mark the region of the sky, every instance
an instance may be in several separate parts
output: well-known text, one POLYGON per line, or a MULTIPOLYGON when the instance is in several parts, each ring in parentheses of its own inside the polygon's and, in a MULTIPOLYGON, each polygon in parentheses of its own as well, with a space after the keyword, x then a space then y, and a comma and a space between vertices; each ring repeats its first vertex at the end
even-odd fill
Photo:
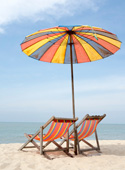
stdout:
POLYGON ((121 49, 113 55, 102 60, 86 63, 74 64, 74 77, 75 99, 75 114, 79 119, 83 118, 86 114, 95 115, 100 115, 105 114, 107 115, 103 123, 114 123, 125 124, 125 36, 124 32, 125 26, 125 1, 121 0, 118 1, 114 0, 69 0, 71 1, 63 0, 34 0, 0 0, 0 78, 0 122, 46 122, 51 116, 64 117, 72 117, 72 106, 71 83, 71 72, 69 64, 57 64, 47 63, 32 59, 22 52, 20 45, 26 36, 39 30, 60 25, 85 25, 96 26, 107 30, 117 35, 120 41, 122 42, 121 49))

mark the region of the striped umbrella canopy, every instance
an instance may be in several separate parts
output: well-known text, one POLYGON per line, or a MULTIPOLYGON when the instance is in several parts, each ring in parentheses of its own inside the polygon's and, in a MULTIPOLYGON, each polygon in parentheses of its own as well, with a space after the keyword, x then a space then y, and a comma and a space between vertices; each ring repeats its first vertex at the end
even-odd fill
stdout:
POLYGON ((30 35, 26 36, 24 41, 22 42, 21 47, 23 52, 27 55, 38 60, 45 62, 55 63, 66 64, 71 64, 71 70, 72 90, 72 94, 73 112, 73 116, 75 119, 75 112, 74 95, 74 91, 73 70, 73 64, 76 63, 80 63, 89 62, 102 59, 107 57, 113 54, 120 49, 121 43, 118 39, 116 35, 112 33, 101 28, 82 25, 80 26, 59 26, 51 28, 45 29, 40 30, 30 35))

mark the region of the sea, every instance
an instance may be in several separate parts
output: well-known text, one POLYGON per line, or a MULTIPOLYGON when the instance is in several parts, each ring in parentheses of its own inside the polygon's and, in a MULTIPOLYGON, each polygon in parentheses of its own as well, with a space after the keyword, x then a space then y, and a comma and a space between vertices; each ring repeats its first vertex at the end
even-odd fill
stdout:
MULTIPOLYGON (((24 137, 24 133, 32 134, 39 130, 39 127, 43 125, 45 123, 31 122, 0 122, 0 144, 17 143, 24 143, 26 141, 26 137, 24 137)), ((125 124, 102 124, 100 123, 97 128, 97 131, 99 140, 125 140, 125 124)), ((95 136, 93 135, 87 139, 91 140, 95 139, 95 136)), ((49 130, 47 129, 43 132, 45 133, 49 130)))

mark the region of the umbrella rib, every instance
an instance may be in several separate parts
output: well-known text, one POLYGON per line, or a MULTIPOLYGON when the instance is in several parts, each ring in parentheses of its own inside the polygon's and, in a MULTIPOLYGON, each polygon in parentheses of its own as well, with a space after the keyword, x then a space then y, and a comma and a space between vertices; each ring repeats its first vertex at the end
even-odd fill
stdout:
POLYGON ((55 50, 59 48, 58 46, 62 46, 59 50, 58 54, 56 54, 54 62, 60 63, 62 60, 58 59, 58 61, 56 58, 59 57, 59 58, 63 55, 65 63, 69 63, 69 45, 73 44, 72 45, 73 55, 73 63, 79 62, 78 61, 77 55, 79 52, 79 61, 84 62, 88 62, 88 59, 91 59, 91 61, 99 60, 99 59, 107 57, 113 54, 120 49, 121 43, 117 37, 117 35, 110 32, 104 29, 97 27, 92 27, 88 25, 77 25, 75 26, 72 25, 68 26, 57 26, 52 28, 40 30, 32 34, 27 36, 23 42, 21 44, 22 51, 29 56, 39 60, 39 56, 43 56, 45 53, 44 57, 47 57, 47 62, 51 61, 50 57, 48 56, 54 55, 55 51, 51 51, 50 47, 54 46, 51 50, 55 50), (68 42, 67 44, 67 39, 65 39, 66 34, 67 36, 72 36, 77 39, 72 39, 70 43, 68 42), (74 48, 78 47, 78 43, 81 47, 76 51, 76 49, 74 48), (60 37, 64 37, 63 42, 62 44, 60 38, 60 37), (63 49, 66 49, 67 54, 66 52, 65 57, 64 54, 63 49), (81 52, 81 55, 79 49, 83 50, 84 56, 81 52), (82 58, 82 54, 84 59, 80 59, 80 55, 82 58), (33 56, 30 55, 33 54, 33 56), (47 53, 45 52, 48 51, 47 53))
MULTIPOLYGON (((52 40, 49 40, 51 41, 47 41, 53 44, 53 45, 57 42, 52 43, 52 40)), ((60 40, 60 37, 55 38, 59 40, 56 41, 60 40)), ((56 34, 52 31, 51 30, 52 34, 56 34)), ((66 34, 62 35, 65 36, 65 35, 66 34)), ((47 39, 50 37, 49 35, 48 38, 47 39)), ((50 34, 46 34, 48 35, 50 34)), ((61 33, 61 32, 60 31, 60 33, 61 33)))
MULTIPOLYGON (((113 35, 117 38, 116 39, 110 36, 111 35, 113 34, 112 33, 108 32, 106 32, 106 30, 102 29, 105 31, 98 30, 96 30, 93 28, 91 29, 93 34, 99 35, 103 36, 108 37, 113 40, 117 40, 115 41, 122 42, 120 41, 119 41, 116 35, 114 33, 113 35), (104 33, 108 34, 106 36, 102 34, 101 33, 101 32, 104 33), (96 31, 97 31, 97 32, 96 33, 96 31), (99 32, 100 32, 100 33, 99 34, 99 32)), ((81 33, 85 32, 81 29, 82 30, 76 30, 76 34, 78 32, 83 32, 81 33)), ((89 33, 91 31, 89 30, 84 33, 89 33)), ((87 29, 86 28, 86 30, 87 30, 87 29)), ((97 36, 97 38, 98 38, 98 37, 97 36)))
MULTIPOLYGON (((112 37, 110 35, 113 35, 109 33, 100 30, 98 30, 98 32, 96 32, 97 30, 95 30, 93 28, 94 32, 91 33, 96 34, 98 39, 98 35, 100 35, 105 37, 107 37, 113 40, 119 41, 118 42, 122 42, 118 40, 117 36, 115 34, 113 34, 116 37, 116 39, 112 37), (103 33, 106 33, 107 35, 103 35, 103 34, 101 34, 101 32, 103 33), (99 32, 100 32, 100 33, 99 32), (109 36, 108 36, 109 35, 109 36)), ((81 32, 84 33, 84 31, 83 30, 79 30, 75 32, 78 34, 77 32, 81 32)), ((90 32, 90 30, 86 31, 85 33, 89 33, 90 32)), ((89 35, 88 35, 89 36, 89 35)))
MULTIPOLYGON (((89 59, 90 63, 91 61, 86 51, 82 45, 76 37, 74 35, 74 37, 82 47, 84 50, 84 51, 89 59)), ((76 54, 77 62, 78 62, 78 56, 76 54)), ((76 53, 76 50, 74 45, 75 53, 76 53)), ((79 36, 78 38, 80 39, 79 36)))
MULTIPOLYGON (((106 36, 100 33, 96 33, 98 37, 98 35, 104 36, 117 41, 122 42, 120 41, 119 41, 116 35, 115 35, 117 39, 114 38, 109 36, 106 36)), ((105 33, 106 33, 106 32, 105 31, 105 33)))
MULTIPOLYGON (((99 53, 102 57, 102 59, 106 58, 102 56, 102 53, 101 55, 100 52, 98 50, 93 47, 89 42, 91 42, 91 41, 88 42, 89 46, 90 44, 94 50, 95 49, 96 52, 99 53)), ((104 47, 103 48, 113 54, 113 53, 109 51, 109 50, 104 47)), ((101 46, 98 42, 94 42, 96 43, 100 45, 101 46)), ((86 41, 86 40, 85 39, 85 41, 86 41)), ((93 42, 95 41, 92 41, 93 42)))
MULTIPOLYGON (((89 45, 89 42, 93 42, 98 44, 108 51, 113 54, 111 51, 110 51, 104 46, 98 43, 98 41, 96 41, 96 42, 90 39, 89 40, 89 36, 90 36, 92 35, 88 35, 88 42, 87 40, 83 40, 86 41, 89 45)), ((108 42, 105 40, 101 38, 98 39, 100 39, 110 44, 112 43, 108 42)), ((82 36, 78 34, 76 35, 80 38, 79 36, 82 36)), ((118 47, 112 44, 114 46, 118 48, 118 47)), ((87 38, 83 36, 83 37, 87 39, 87 38)), ((98 52, 98 51, 94 48, 97 52, 98 52)), ((86 34, 86 36, 87 36, 87 35, 86 34)), ((81 39, 82 39, 82 38, 81 37, 81 39)), ((93 47, 93 46, 92 45, 92 47, 93 47)))
MULTIPOLYGON (((86 40, 83 40, 87 43, 102 57, 102 59, 104 59, 100 53, 100 52, 97 51, 89 42, 87 42, 86 40)), ((83 39, 81 37, 79 37, 79 35, 76 36, 81 40, 83 39)), ((91 50, 89 51, 92 55, 93 53, 91 52, 91 50)), ((91 62, 91 59, 89 58, 91 62)), ((85 51, 87 51, 84 49, 85 51)), ((81 43, 79 42, 82 45, 81 43)), ((82 46, 84 48, 83 46, 82 46)), ((88 55, 88 54, 87 54, 88 55)), ((89 57, 89 56, 88 56, 89 57)))
MULTIPOLYGON (((44 54, 54 45, 65 36, 67 35, 65 34, 61 37, 56 39, 59 39, 46 49, 40 58, 41 59, 44 54)), ((51 58, 51 60, 50 63, 52 60, 51 58)), ((52 43, 52 42, 51 41, 51 43, 52 43)))
MULTIPOLYGON (((63 40, 58 48, 55 53, 56 54, 61 45, 65 42, 63 41, 66 41, 67 34, 66 34, 63 40)), ((65 54, 64 56, 64 63, 65 61, 65 54)), ((54 57, 53 57, 51 61, 52 63, 52 61, 54 57)), ((65 53, 66 55, 66 51, 65 49, 65 53)), ((68 42, 68 41, 67 40, 67 42, 68 42)))

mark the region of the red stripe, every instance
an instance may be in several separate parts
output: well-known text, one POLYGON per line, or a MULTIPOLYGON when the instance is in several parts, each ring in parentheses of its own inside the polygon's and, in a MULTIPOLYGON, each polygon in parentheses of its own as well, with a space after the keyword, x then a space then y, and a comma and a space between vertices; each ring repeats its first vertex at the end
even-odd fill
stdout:
MULTIPOLYGON (((58 28, 59 29, 64 29, 64 31, 66 30, 70 30, 66 27, 57 27, 59 26, 55 27, 44 29, 38 30, 41 31, 45 31, 53 29, 57 29, 58 32, 58 28)), ((62 30, 62 31, 63 31, 63 30, 62 30)))
POLYGON ((63 123, 63 125, 59 133, 58 134, 54 139, 56 139, 62 137, 62 136, 64 133, 65 131, 65 134, 68 130, 71 124, 72 123, 68 123, 68 126, 67 125, 67 123, 63 123), (67 127, 67 129, 65 128, 67 127))
POLYGON ((73 31, 87 30, 91 30, 103 32, 108 33, 114 35, 116 35, 106 30, 102 29, 98 28, 100 29, 95 28, 91 27, 93 28, 89 27, 81 27, 83 28, 79 28, 73 31))
POLYGON ((62 34, 60 33, 56 33, 54 34, 50 34, 41 36, 28 41, 21 44, 21 47, 22 51, 34 44, 40 41, 48 38, 54 36, 62 34))
POLYGON ((57 50, 62 42, 66 36, 66 35, 59 40, 46 51, 40 59, 40 61, 49 62, 51 62, 57 50))
POLYGON ((85 127, 82 132, 81 132, 82 128, 80 129, 79 133, 80 133, 82 133, 78 136, 79 139, 83 137, 81 136, 83 136, 88 132, 89 124, 90 124, 87 120, 86 123, 85 127))
POLYGON ((48 131, 44 136, 44 138, 49 135, 47 134, 50 134, 50 132, 54 126, 55 124, 55 122, 52 122, 52 123, 49 130, 48 131))
POLYGON ((95 123, 91 132, 89 135, 90 136, 94 133, 97 127, 99 120, 95 120, 95 123))
POLYGON ((93 36, 87 35, 83 34, 85 35, 79 33, 78 35, 85 37, 97 43, 98 44, 99 44, 105 48, 109 51, 114 54, 115 52, 119 50, 119 48, 111 44, 106 41, 99 38, 98 37, 97 35, 98 40, 96 40, 93 36))
POLYGON ((66 125, 64 122, 63 125, 61 128, 61 129, 55 138, 55 139, 60 138, 61 135, 62 137, 62 133, 64 132, 64 129, 66 125))
MULTIPOLYGON (((40 136, 38 135, 33 139, 38 140, 40 141, 40 136)), ((29 134, 28 135, 30 138, 34 135, 29 134)))
POLYGON ((89 59, 87 54, 82 46, 76 38, 72 35, 72 37, 74 44, 76 55, 78 64, 79 63, 90 62, 90 59, 89 59))
MULTIPOLYGON (((49 141, 57 139, 61 137, 65 134, 66 134, 69 129, 69 128, 71 124, 70 122, 68 123, 55 123, 54 121, 53 121, 50 128, 47 133, 47 134, 43 136, 43 141, 49 141), (50 132, 51 130, 51 134, 50 132), (56 124, 56 127, 55 125, 56 124)), ((40 135, 38 135, 33 139, 38 140, 40 141, 40 135)), ((30 134, 28 136, 30 137, 34 136, 30 134)))
POLYGON ((55 27, 58 29, 63 29, 67 31, 70 30, 66 27, 55 27))
POLYGON ((93 129, 95 121, 91 121, 87 120, 90 121, 87 123, 91 124, 89 129, 85 136, 83 137, 85 138, 89 136, 93 129))
MULTIPOLYGON (((80 140, 85 138, 91 135, 95 132, 98 122, 98 120, 95 126, 95 121, 97 120, 87 120, 83 122, 81 127, 78 133, 78 139, 80 140), (84 124, 86 124, 84 130, 83 128, 84 124)), ((74 135, 71 135, 69 139, 74 140, 74 135)))
POLYGON ((56 126, 54 129, 54 131, 51 131, 53 132, 49 135, 50 136, 46 138, 47 134, 45 135, 43 140, 45 141, 49 141, 53 139, 60 126, 60 124, 58 122, 56 126))
MULTIPOLYGON (((67 126, 67 123, 63 123, 62 127, 61 126, 60 123, 57 123, 56 127, 55 128, 54 131, 52 131, 52 133, 49 135, 49 137, 46 138, 47 135, 44 136, 44 139, 43 139, 44 141, 50 141, 50 140, 54 140, 63 136, 64 132, 66 133, 67 132, 70 126, 71 123, 68 123, 68 126, 67 126), (66 129, 66 126, 67 126, 67 129, 66 129), (58 132, 58 133, 57 132, 58 132), (57 133, 57 134, 56 133, 57 133)), ((62 124, 62 123, 61 123, 62 124)))

